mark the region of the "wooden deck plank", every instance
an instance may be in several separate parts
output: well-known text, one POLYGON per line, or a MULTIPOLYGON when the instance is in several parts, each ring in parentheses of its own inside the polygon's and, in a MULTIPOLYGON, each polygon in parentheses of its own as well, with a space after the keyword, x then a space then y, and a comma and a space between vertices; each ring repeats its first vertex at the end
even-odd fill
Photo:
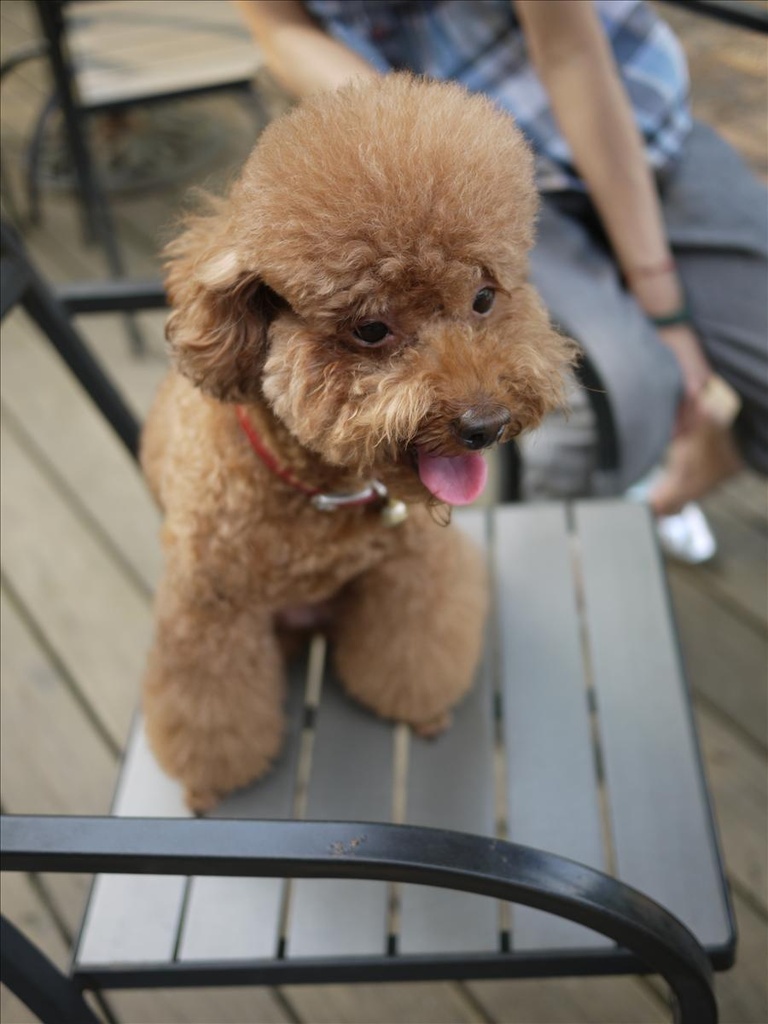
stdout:
POLYGON ((768 616, 768 537, 765 533, 753 528, 747 519, 731 510, 725 502, 711 500, 707 504, 707 514, 718 543, 717 555, 713 561, 699 567, 701 579, 706 579, 711 589, 725 603, 757 624, 765 624, 768 616))
POLYGON ((270 989, 224 987, 217 989, 124 991, 110 993, 106 999, 122 1024, 295 1024, 293 1015, 278 994, 270 989))
POLYGON ((34 37, 38 30, 34 9, 28 0, 3 0, 2 7, 3 28, 15 28, 18 35, 4 40, 4 44, 10 47, 27 41, 30 37, 34 37))
MULTIPOLYGON (((55 666, 40 648, 38 638, 4 590, 0 603, 1 626, 0 665, 2 677, 2 714, 0 718, 0 791, 4 809, 9 813, 68 814, 103 814, 108 812, 117 770, 115 755, 94 730, 86 713, 55 666)), ((45 880, 62 916, 73 934, 79 926, 90 882, 86 875, 52 875, 45 880)))
MULTIPOLYGON (((739 946, 735 965, 730 971, 715 975, 715 989, 721 1024, 761 1024, 768 1019, 768 979, 766 969, 768 961, 768 930, 763 912, 757 912, 751 904, 735 893, 734 906, 739 932, 739 946)), ((663 998, 665 986, 659 977, 651 977, 645 982, 663 998)))
POLYGON ((669 1021, 669 1012, 662 998, 635 978, 574 978, 559 979, 504 981, 482 981, 469 983, 468 988, 490 1019, 498 1024, 604 1024, 653 1024, 669 1021))
POLYGON ((696 714, 706 767, 723 845, 729 877, 755 906, 768 913, 768 831, 766 827, 766 809, 768 805, 768 761, 764 755, 742 741, 742 737, 725 722, 707 708, 699 706, 696 714))
POLYGON ((167 315, 163 310, 138 314, 136 319, 145 342, 146 350, 140 359, 132 355, 126 343, 125 331, 119 317, 109 314, 78 317, 78 327, 109 374, 120 383, 121 392, 129 406, 140 422, 144 422, 160 382, 168 371, 168 360, 164 337, 164 328, 167 315))
POLYGON ((750 621, 746 621, 731 607, 725 607, 696 570, 689 567, 670 566, 670 587, 684 653, 688 678, 694 691, 702 695, 711 705, 737 725, 759 746, 764 749, 768 740, 768 696, 765 683, 765 668, 768 663, 768 637, 750 621))
POLYGON ((36 620, 103 726, 118 745, 124 741, 138 698, 139 686, 151 630, 150 601, 111 559, 110 554, 32 462, 5 422, 1 440, 3 570, 27 607, 35 609, 36 620))
POLYGON ((4 807, 15 813, 44 814, 48 813, 91 814, 108 813, 116 772, 115 757, 89 724, 87 716, 61 676, 41 652, 36 638, 4 590, 1 601, 3 642, 0 648, 3 683, 2 745, 2 798, 4 807))
MULTIPOLYGON (((26 443, 31 442, 51 472, 63 477, 70 492, 118 550, 149 594, 154 589, 160 570, 159 530, 160 518, 138 468, 54 351, 22 313, 13 313, 3 328, 1 392, 4 410, 14 416, 16 434, 23 432, 26 443), (35 380, 35 388, 27 387, 28 380, 35 380)), ((114 317, 110 328, 115 329, 114 317)))
MULTIPOLYGON (((107 279, 111 276, 107 269, 103 252, 96 243, 84 243, 78 209, 66 194, 55 194, 48 191, 43 198, 43 225, 25 234, 25 242, 35 264, 49 281, 57 283, 74 280, 92 280, 107 279)), ((146 215, 142 203, 142 216, 133 219, 133 227, 124 229, 122 216, 123 202, 111 201, 112 214, 119 223, 117 232, 126 268, 126 276, 133 279, 158 276, 157 243, 161 230, 170 214, 168 207, 161 220, 146 215)))
MULTIPOLYGON (((26 134, 51 90, 49 69, 44 59, 34 59, 21 64, 4 78, 0 100, 4 138, 7 132, 17 132, 26 134)), ((0 6, 0 59, 3 63, 14 54, 38 39, 40 35, 33 6, 24 0, 20 3, 4 1, 0 6)))
POLYGON ((715 987, 720 1013, 721 1024, 760 1024, 768 1019, 768 980, 766 968, 768 961, 768 931, 765 915, 756 911, 736 894, 734 903, 739 933, 739 946, 735 968, 728 972, 717 976, 715 987))
MULTIPOLYGON (((724 501, 736 512, 749 519, 754 527, 764 533, 768 530, 768 481, 751 470, 745 470, 725 483, 718 492, 716 499, 712 499, 712 503, 724 501)), ((710 499, 706 499, 705 507, 710 503, 710 499)))
POLYGON ((312 1024, 406 1024, 482 1024, 484 1018, 466 997, 460 987, 450 983, 383 983, 375 985, 286 986, 283 990, 302 1020, 312 1024))
POLYGON ((27 230, 24 235, 24 241, 34 265, 50 284, 55 284, 69 280, 95 280, 107 278, 102 253, 94 246, 83 245, 81 228, 76 209, 70 199, 62 196, 50 197, 46 195, 43 200, 43 223, 39 228, 27 230))
MULTIPOLYGON (((34 111, 38 111, 50 89, 50 76, 44 60, 34 60, 22 65, 4 80, 0 97, 4 142, 8 130, 16 128, 27 131, 34 111)), ((0 5, 0 59, 4 62, 13 54, 39 38, 40 34, 34 6, 26 0, 4 0, 0 5)))

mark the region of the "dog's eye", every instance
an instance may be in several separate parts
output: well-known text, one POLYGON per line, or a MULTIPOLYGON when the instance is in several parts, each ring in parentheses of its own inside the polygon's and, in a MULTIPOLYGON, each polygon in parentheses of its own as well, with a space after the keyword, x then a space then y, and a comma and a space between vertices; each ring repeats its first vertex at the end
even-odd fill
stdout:
POLYGON ((353 329, 353 335, 359 340, 368 345, 375 345, 385 340, 390 334, 390 329, 387 324, 377 321, 371 321, 359 325, 353 329))
POLYGON ((488 313, 494 305, 495 297, 495 292, 493 288, 489 287, 484 287, 477 292, 473 302, 473 311, 482 315, 488 313))

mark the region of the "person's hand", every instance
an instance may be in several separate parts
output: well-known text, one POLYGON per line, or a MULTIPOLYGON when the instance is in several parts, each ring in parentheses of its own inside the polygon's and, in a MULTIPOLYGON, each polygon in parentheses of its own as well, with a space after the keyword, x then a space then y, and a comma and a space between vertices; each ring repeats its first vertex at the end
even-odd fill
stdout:
POLYGON ((680 367, 683 380, 683 394, 677 414, 673 436, 679 436, 704 425, 709 421, 710 416, 705 404, 701 399, 707 384, 713 373, 696 333, 690 325, 686 324, 677 325, 658 329, 658 333, 663 342, 672 350, 680 367))
POLYGON ((743 462, 730 427, 729 419, 737 410, 735 393, 722 381, 719 387, 731 392, 734 397, 728 397, 725 416, 722 403, 713 402, 712 387, 718 381, 695 332, 687 323, 670 327, 658 329, 659 335, 675 354, 682 372, 684 387, 683 395, 678 411, 672 440, 667 452, 664 475, 657 482, 649 498, 651 507, 657 515, 666 516, 677 514, 690 502, 699 500, 719 484, 742 468, 743 462))

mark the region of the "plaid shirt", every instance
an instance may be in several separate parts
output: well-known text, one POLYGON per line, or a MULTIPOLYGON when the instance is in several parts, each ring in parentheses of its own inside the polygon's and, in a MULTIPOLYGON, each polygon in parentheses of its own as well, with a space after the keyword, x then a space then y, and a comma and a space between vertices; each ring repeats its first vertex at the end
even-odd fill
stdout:
MULTIPOLYGON (((532 145, 537 159, 537 180, 542 191, 584 187, 573 166, 570 149, 557 127, 547 95, 529 60, 524 36, 510 0, 306 0, 305 6, 329 33, 352 48, 380 70, 407 69, 433 78, 458 80, 470 90, 485 93, 511 114, 532 145)), ((611 47, 645 143, 647 159, 656 172, 674 163, 692 123, 687 105, 688 75, 682 48, 669 28, 643 0, 593 0, 611 47)))

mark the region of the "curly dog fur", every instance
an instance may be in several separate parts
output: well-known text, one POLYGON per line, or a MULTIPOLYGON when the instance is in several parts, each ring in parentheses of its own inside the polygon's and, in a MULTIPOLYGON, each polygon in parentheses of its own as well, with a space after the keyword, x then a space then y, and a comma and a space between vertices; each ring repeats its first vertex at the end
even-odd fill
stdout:
POLYGON ((481 449, 533 426, 562 399, 564 373, 573 347, 553 330, 526 274, 536 207, 531 155, 511 120, 486 100, 453 85, 394 75, 309 100, 267 128, 228 197, 193 219, 168 250, 168 288, 173 309, 166 332, 176 367, 162 387, 144 431, 142 457, 147 478, 166 515, 162 534, 166 565, 156 602, 156 634, 143 691, 148 734, 158 760, 183 783, 190 808, 201 810, 268 771, 282 746, 284 667, 279 625, 309 606, 325 605, 338 676, 349 692, 379 715, 409 723, 426 733, 440 729, 471 684, 479 654, 487 601, 483 559, 458 530, 438 523, 435 508, 452 493, 454 475, 474 495, 481 449), (238 403, 279 465, 307 487, 334 494, 353 492, 375 478, 410 507, 406 522, 388 529, 374 506, 353 506, 325 513, 254 454, 232 405, 238 403))

